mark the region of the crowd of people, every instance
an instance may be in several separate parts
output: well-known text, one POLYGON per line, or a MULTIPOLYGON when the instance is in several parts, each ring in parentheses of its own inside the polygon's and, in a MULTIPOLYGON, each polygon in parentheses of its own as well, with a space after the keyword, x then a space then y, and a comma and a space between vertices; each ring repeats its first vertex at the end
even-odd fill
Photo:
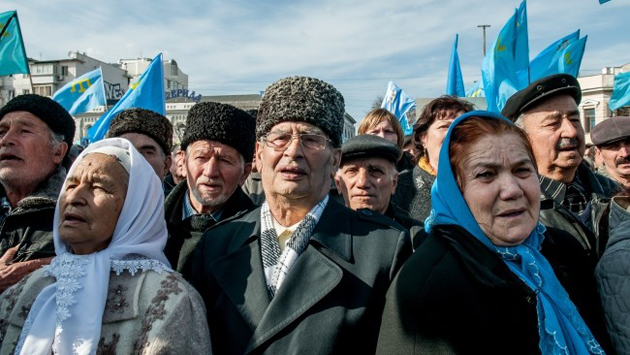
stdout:
POLYGON ((113 119, 106 138, 82 148, 71 144, 76 130, 72 116, 53 100, 37 95, 18 95, 0 110, 0 354, 542 354, 630 354, 630 345, 630 222, 630 117, 615 117, 598 124, 591 132, 592 147, 587 148, 578 110, 582 95, 578 81, 570 75, 560 74, 542 78, 510 97, 500 114, 477 110, 467 101, 449 96, 438 97, 423 108, 410 137, 405 137, 397 117, 383 109, 371 110, 361 122, 356 136, 342 143, 345 108, 343 95, 329 83, 310 77, 284 77, 266 88, 259 109, 250 113, 222 103, 200 102, 190 109, 181 143, 173 145, 173 127, 166 117, 145 109, 125 109, 113 119))

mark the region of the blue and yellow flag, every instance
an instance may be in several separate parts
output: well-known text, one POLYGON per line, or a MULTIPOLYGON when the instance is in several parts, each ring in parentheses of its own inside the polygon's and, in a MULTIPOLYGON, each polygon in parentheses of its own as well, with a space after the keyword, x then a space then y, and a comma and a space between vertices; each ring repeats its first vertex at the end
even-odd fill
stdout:
POLYGON ((622 107, 630 105, 630 72, 624 72, 626 73, 621 73, 615 76, 614 83, 614 87, 612 95, 610 100, 608 106, 610 110, 616 110, 622 107))
POLYGON ((465 91, 461 69, 457 50, 458 42, 458 34, 456 34, 455 39, 453 45, 449 66, 447 82, 446 94, 461 97, 465 97, 465 91))
POLYGON ((483 80, 478 80, 472 85, 468 91, 466 91, 466 97, 485 97, 484 89, 483 84, 483 80))
POLYGON ((4 76, 19 73, 30 74, 29 67, 25 51, 18 18, 16 10, 0 13, 0 76, 4 76))
POLYGON ((560 58, 558 63, 558 67, 559 73, 563 73, 570 74, 575 77, 578 77, 579 71, 583 57, 588 36, 586 36, 570 44, 561 52, 560 58))
POLYGON ((482 75, 483 85, 486 97, 488 111, 496 112, 500 112, 505 104, 508 98, 521 89, 517 72, 515 53, 517 33, 516 29, 517 15, 515 11, 498 35, 494 43, 486 55, 482 64, 482 75))
POLYGON ((515 59, 515 63, 519 84, 518 84, 521 89, 529 85, 530 80, 529 77, 529 56, 528 33, 528 26, 526 4, 524 0, 516 11, 516 29, 515 52, 514 51, 515 59))
POLYGON ((416 102, 394 83, 391 80, 388 85, 387 91, 384 97, 381 107, 382 108, 386 109, 397 117, 401 124, 405 136, 413 133, 413 125, 408 123, 407 116, 407 112, 416 107, 416 102))
POLYGON ((91 142, 95 142, 103 139, 107 132, 111 121, 117 114, 126 109, 131 108, 142 108, 154 111, 159 113, 165 116, 165 100, 164 79, 162 59, 162 55, 160 52, 152 61, 152 62, 141 76, 133 83, 125 94, 114 107, 100 118, 95 123, 88 131, 88 137, 91 142))
POLYGON ((100 66, 98 69, 87 73, 75 79, 64 86, 55 93, 52 98, 60 104, 72 115, 87 112, 97 107, 106 105, 106 100, 104 86, 104 82, 100 66))
POLYGON ((580 30, 578 30, 558 40, 539 53, 530 63, 530 77, 532 82, 544 77, 555 74, 564 73, 563 71, 560 71, 560 64, 568 59, 569 63, 575 63, 574 59, 577 53, 569 51, 567 55, 567 49, 579 40, 580 30), (566 54, 568 58, 563 58, 566 54))

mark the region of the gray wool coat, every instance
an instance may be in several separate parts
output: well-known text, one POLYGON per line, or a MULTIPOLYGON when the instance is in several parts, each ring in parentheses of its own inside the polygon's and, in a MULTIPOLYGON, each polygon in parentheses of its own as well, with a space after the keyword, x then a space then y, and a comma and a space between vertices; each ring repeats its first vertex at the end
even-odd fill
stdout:
POLYGON ((598 284, 598 288, 605 315, 607 328, 616 351, 620 354, 630 354, 630 232, 630 197, 616 197, 611 200, 609 219, 609 240, 605 251, 597 266, 595 273, 598 284))
MULTIPOLYGON (((177 273, 164 272, 160 274, 153 271, 139 272, 133 276, 125 270, 118 276, 114 273, 110 273, 109 290, 102 322, 101 337, 96 354, 212 354, 211 347, 203 302, 197 292, 177 273)), ((20 334, 29 312, 30 308, 42 289, 54 282, 54 277, 44 276, 43 268, 36 271, 0 295, 0 355, 13 354, 20 334)))

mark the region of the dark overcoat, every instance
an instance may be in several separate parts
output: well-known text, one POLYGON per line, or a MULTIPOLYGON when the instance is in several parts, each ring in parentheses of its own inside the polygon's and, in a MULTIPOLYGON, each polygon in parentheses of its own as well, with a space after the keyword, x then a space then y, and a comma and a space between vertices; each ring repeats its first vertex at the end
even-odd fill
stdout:
MULTIPOLYGON (((498 256, 460 226, 435 226, 432 232, 409 259, 395 279, 388 293, 379 338, 377 354, 540 354, 539 343, 536 293, 517 277, 498 256)), ((598 299, 593 271, 594 265, 576 240, 566 232, 549 227, 540 251, 551 265, 555 274, 596 338, 605 350, 611 350, 610 340, 606 331, 601 306, 598 299)))
POLYGON ((262 263, 260 239, 261 229, 260 208, 208 230, 194 252, 192 283, 201 294, 206 304, 214 352, 220 354, 369 354, 374 352, 387 289, 396 272, 411 253, 411 243, 408 231, 384 216, 365 210, 355 212, 330 199, 304 252, 300 255, 273 299, 268 294, 262 263))

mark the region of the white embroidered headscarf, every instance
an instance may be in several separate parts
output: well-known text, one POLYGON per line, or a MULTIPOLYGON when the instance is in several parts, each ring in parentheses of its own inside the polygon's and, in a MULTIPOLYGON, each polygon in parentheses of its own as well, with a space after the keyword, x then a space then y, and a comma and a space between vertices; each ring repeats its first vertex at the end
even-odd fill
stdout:
MULTIPOLYGON (((137 271, 151 269, 158 271, 171 270, 163 251, 168 237, 164 215, 164 198, 160 181, 150 165, 127 139, 113 138, 100 141, 90 145, 79 155, 67 175, 71 176, 81 160, 88 154, 97 152, 116 156, 120 163, 129 173, 127 194, 110 243, 106 249, 87 255, 73 255, 68 244, 61 240, 59 234, 60 212, 57 204, 54 217, 53 234, 56 255, 45 273, 56 278, 56 282, 43 289, 32 306, 16 348, 16 354, 95 354, 101 334, 102 319, 105 307, 111 269, 120 273, 124 268, 133 274, 137 271)), ((67 186, 64 182, 61 195, 67 186)))

